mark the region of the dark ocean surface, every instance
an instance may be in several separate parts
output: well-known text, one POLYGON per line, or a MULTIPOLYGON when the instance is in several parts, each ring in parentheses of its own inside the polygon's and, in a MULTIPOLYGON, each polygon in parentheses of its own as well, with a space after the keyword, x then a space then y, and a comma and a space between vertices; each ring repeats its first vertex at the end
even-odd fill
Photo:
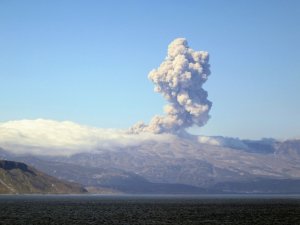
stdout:
POLYGON ((295 225, 300 224, 300 195, 188 195, 0 195, 0 225, 9 224, 9 225, 18 224, 30 225, 39 224, 120 224, 124 225, 147 224, 214 224, 218 225, 223 224, 266 224, 295 225))

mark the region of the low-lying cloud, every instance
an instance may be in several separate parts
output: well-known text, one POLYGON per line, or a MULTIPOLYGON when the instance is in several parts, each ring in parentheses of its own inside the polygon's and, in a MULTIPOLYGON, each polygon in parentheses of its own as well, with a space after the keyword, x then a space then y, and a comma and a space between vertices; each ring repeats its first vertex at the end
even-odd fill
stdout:
POLYGON ((105 149, 113 150, 119 148, 139 145, 141 142, 153 140, 158 141, 163 141, 172 138, 172 135, 165 134, 163 135, 157 135, 152 133, 130 134, 126 130, 108 129, 103 129, 84 126, 72 122, 66 121, 61 122, 50 120, 39 119, 35 120, 23 120, 0 123, 0 147, 1 147, 15 154, 25 154, 57 156, 66 156, 86 152, 96 152, 105 149))

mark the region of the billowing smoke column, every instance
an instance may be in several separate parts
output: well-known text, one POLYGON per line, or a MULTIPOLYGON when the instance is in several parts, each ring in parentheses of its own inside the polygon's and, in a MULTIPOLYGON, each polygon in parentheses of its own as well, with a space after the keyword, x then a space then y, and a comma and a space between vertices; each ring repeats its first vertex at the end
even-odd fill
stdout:
POLYGON ((142 122, 138 123, 131 128, 132 133, 148 132, 157 133, 181 133, 186 128, 196 125, 201 126, 205 125, 209 118, 209 113, 212 103, 207 99, 208 95, 206 91, 202 87, 210 74, 209 56, 207 52, 201 51, 195 51, 189 47, 185 38, 177 38, 168 47, 168 55, 159 67, 153 70, 149 73, 148 78, 153 82, 155 86, 154 90, 162 94, 169 103, 164 108, 165 116, 154 116, 148 126, 142 122))

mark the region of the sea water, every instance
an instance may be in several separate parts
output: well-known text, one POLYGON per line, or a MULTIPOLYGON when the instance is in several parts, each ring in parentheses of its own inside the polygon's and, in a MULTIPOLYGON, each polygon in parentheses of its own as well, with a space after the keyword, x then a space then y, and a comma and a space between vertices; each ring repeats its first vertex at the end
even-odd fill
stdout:
POLYGON ((300 224, 300 195, 89 195, 0 195, 0 225, 9 224, 131 224, 221 224, 300 224))

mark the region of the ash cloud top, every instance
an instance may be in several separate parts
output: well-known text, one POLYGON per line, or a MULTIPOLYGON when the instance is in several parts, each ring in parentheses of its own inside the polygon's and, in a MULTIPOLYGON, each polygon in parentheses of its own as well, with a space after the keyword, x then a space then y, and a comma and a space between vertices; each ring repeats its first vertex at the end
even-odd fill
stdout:
POLYGON ((210 74, 209 56, 207 52, 203 51, 195 51, 189 47, 185 38, 177 38, 169 45, 167 56, 160 66, 149 73, 148 78, 154 83, 155 89, 154 87, 155 92, 161 93, 168 103, 164 108, 165 116, 154 116, 148 126, 142 122, 140 122, 130 128, 130 132, 135 133, 147 132, 156 133, 171 133, 176 134, 184 132, 184 129, 194 125, 201 126, 205 125, 209 118, 209 114, 212 104, 207 98, 208 94, 202 87, 210 74))

